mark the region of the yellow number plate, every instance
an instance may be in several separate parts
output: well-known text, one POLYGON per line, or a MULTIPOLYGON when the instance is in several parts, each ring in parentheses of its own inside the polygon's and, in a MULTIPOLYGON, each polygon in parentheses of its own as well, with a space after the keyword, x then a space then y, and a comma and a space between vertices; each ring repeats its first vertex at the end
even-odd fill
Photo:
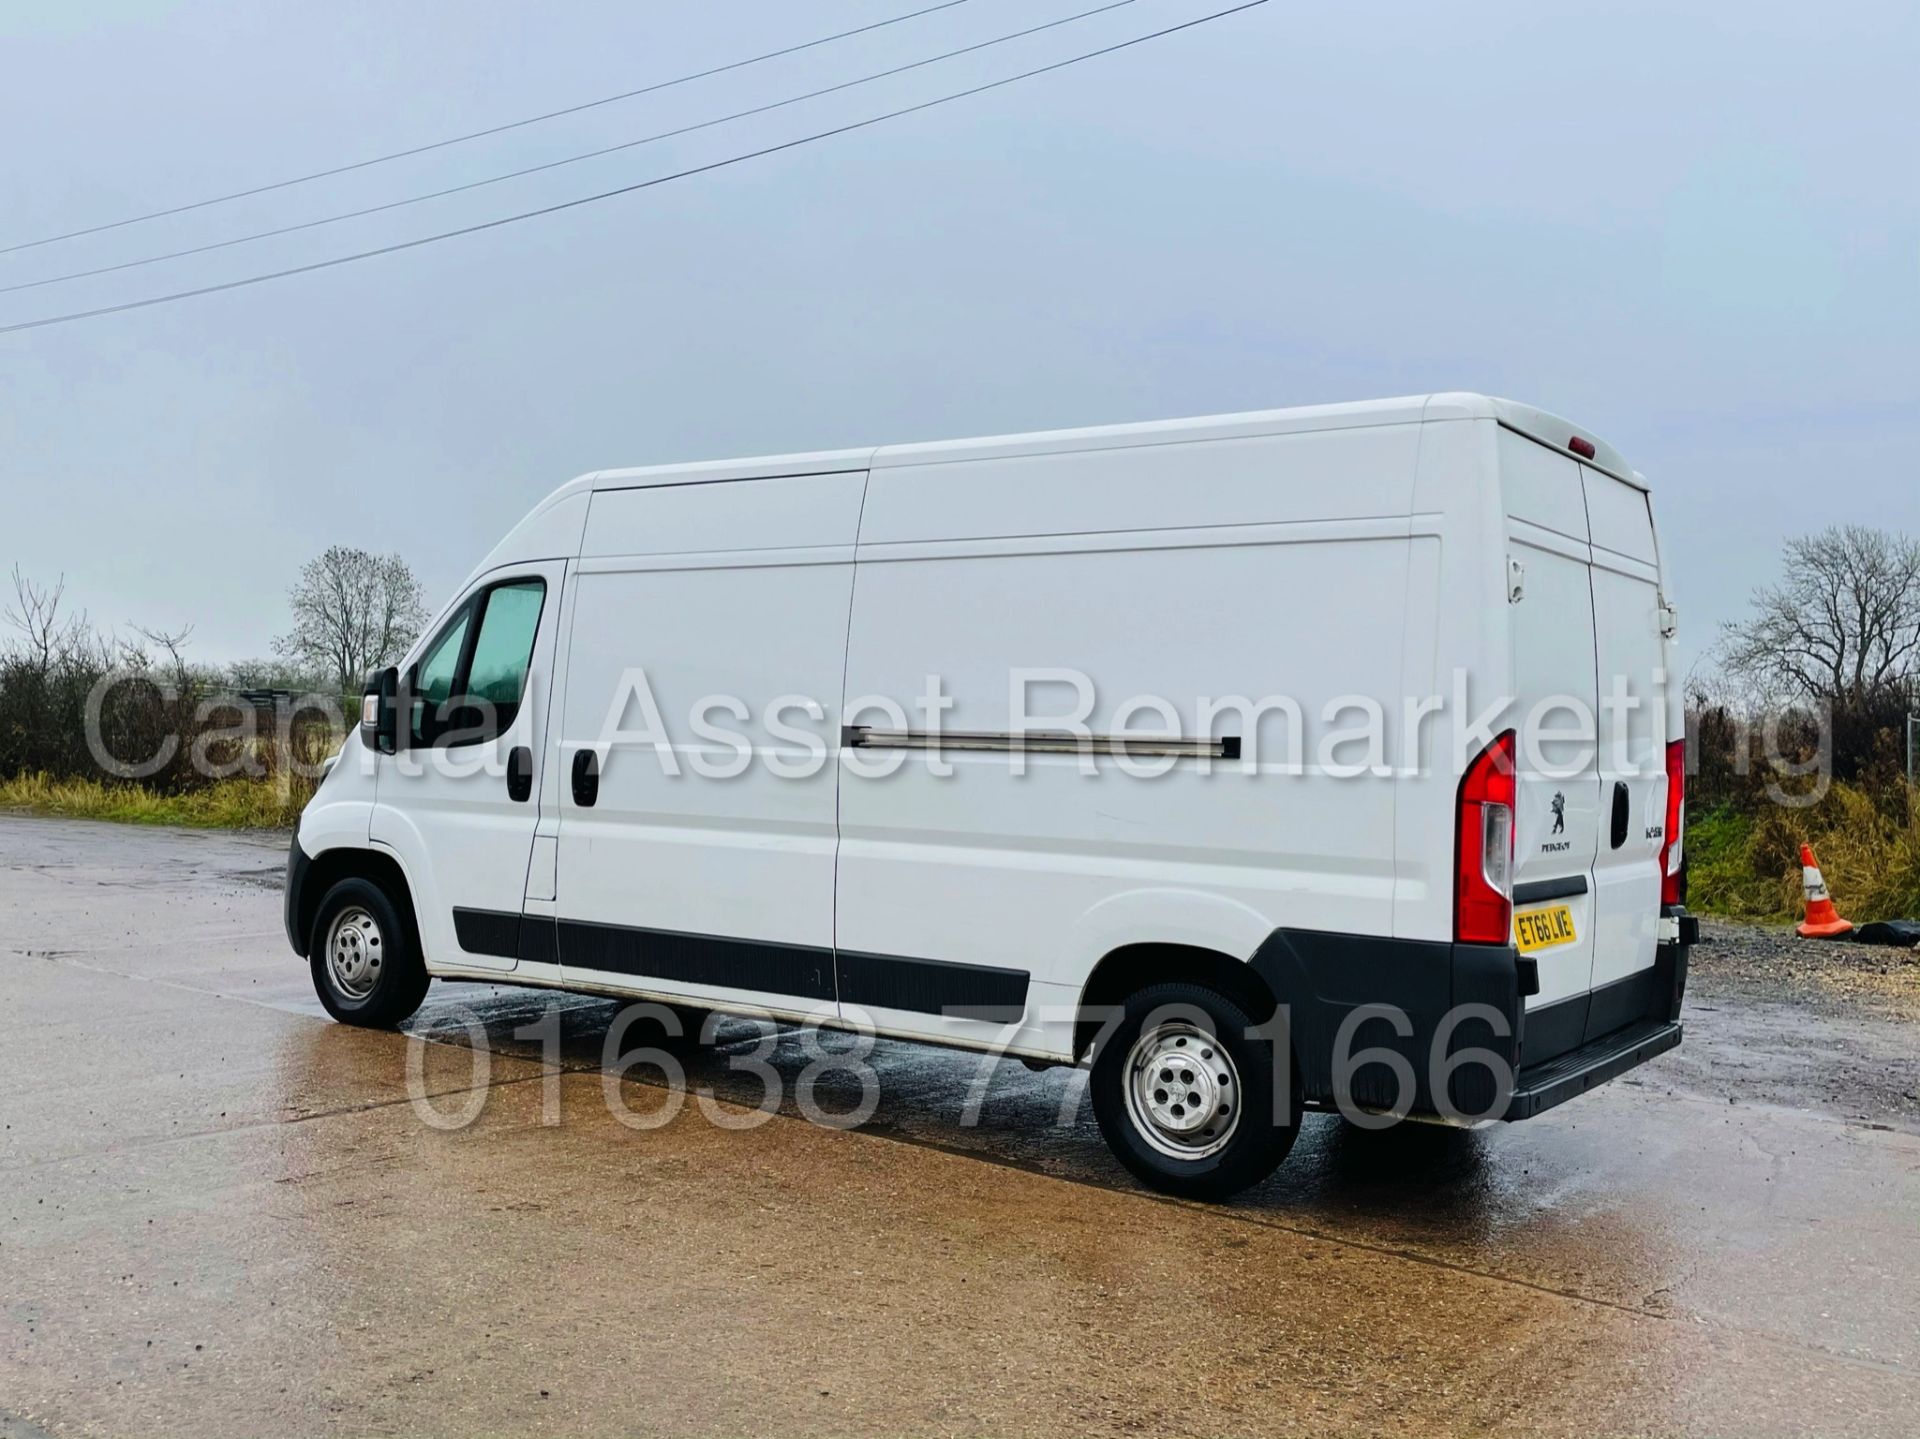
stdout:
POLYGON ((1517 948, 1524 953, 1576 941, 1576 935, 1569 906, 1557 906, 1547 909, 1515 912, 1513 920, 1517 948))

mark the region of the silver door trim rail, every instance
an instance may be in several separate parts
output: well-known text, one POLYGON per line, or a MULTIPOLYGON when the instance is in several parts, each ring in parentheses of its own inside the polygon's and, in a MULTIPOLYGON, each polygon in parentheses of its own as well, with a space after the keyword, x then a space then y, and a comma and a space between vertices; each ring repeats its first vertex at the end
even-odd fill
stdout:
POLYGON ((1241 739, 1237 736, 1208 739, 1171 739, 1118 735, 1079 735, 1064 731, 1002 732, 897 730, 860 726, 843 726, 842 748, 867 749, 938 750, 1043 754, 1107 755, 1131 758, 1175 757, 1238 760, 1241 753, 1241 739))

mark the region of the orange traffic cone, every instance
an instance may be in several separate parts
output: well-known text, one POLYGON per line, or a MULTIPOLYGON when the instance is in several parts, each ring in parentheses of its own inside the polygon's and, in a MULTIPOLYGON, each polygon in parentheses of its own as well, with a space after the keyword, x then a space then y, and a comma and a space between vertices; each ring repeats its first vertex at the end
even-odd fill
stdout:
POLYGON ((1830 896, 1810 845, 1803 843, 1801 847, 1805 901, 1805 918, 1796 928, 1802 937, 1837 937, 1852 932, 1854 925, 1840 917, 1830 896))

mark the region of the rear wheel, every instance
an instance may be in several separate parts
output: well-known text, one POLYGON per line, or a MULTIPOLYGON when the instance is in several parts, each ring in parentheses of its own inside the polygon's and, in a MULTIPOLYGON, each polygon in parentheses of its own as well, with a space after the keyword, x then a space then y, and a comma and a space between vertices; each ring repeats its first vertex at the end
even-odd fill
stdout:
POLYGON ((1187 1198, 1221 1200, 1266 1178, 1290 1152, 1301 1118, 1296 1084, 1275 1085, 1276 1066, 1285 1057, 1269 1036, 1249 1034, 1256 1022, 1237 1002, 1205 986, 1166 982, 1144 988, 1127 999, 1119 1025, 1109 1033, 1093 1059, 1092 1088, 1096 1117, 1107 1143, 1121 1163, 1150 1187, 1187 1198))
POLYGON ((431 980, 394 903, 379 886, 366 879, 348 878, 329 889, 318 906, 308 951, 316 991, 327 1012, 340 1022, 364 1027, 393 1028, 413 1014, 424 998, 431 980))

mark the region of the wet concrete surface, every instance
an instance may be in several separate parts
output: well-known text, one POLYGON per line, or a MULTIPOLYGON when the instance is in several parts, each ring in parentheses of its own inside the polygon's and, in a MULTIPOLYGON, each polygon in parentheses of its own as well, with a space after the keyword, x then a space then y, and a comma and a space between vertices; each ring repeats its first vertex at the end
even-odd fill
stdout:
POLYGON ((815 1037, 727 1021, 714 1044, 670 1050, 693 1093, 667 1088, 657 1066, 610 1073, 619 1003, 505 987, 437 985, 407 1039, 327 1022, 279 929, 283 839, 0 818, 0 1435, 346 1433, 1914 1433, 1920 1406, 1920 1125, 1894 1098, 1920 1051, 1920 1028, 1874 1011, 1807 1006, 1696 976, 1686 1046, 1616 1084, 1526 1124, 1465 1133, 1409 1127, 1375 1136, 1316 1115, 1281 1173, 1228 1207, 1188 1205, 1138 1191, 1104 1152, 1075 1074, 884 1042, 873 1048, 878 1107, 856 1131, 808 1121, 794 1097, 808 1076, 818 1111, 845 1114, 863 1095, 856 1070, 819 1065, 815 1037), (1892 1075, 1891 1087, 1834 1090, 1848 1069, 1892 1075))

